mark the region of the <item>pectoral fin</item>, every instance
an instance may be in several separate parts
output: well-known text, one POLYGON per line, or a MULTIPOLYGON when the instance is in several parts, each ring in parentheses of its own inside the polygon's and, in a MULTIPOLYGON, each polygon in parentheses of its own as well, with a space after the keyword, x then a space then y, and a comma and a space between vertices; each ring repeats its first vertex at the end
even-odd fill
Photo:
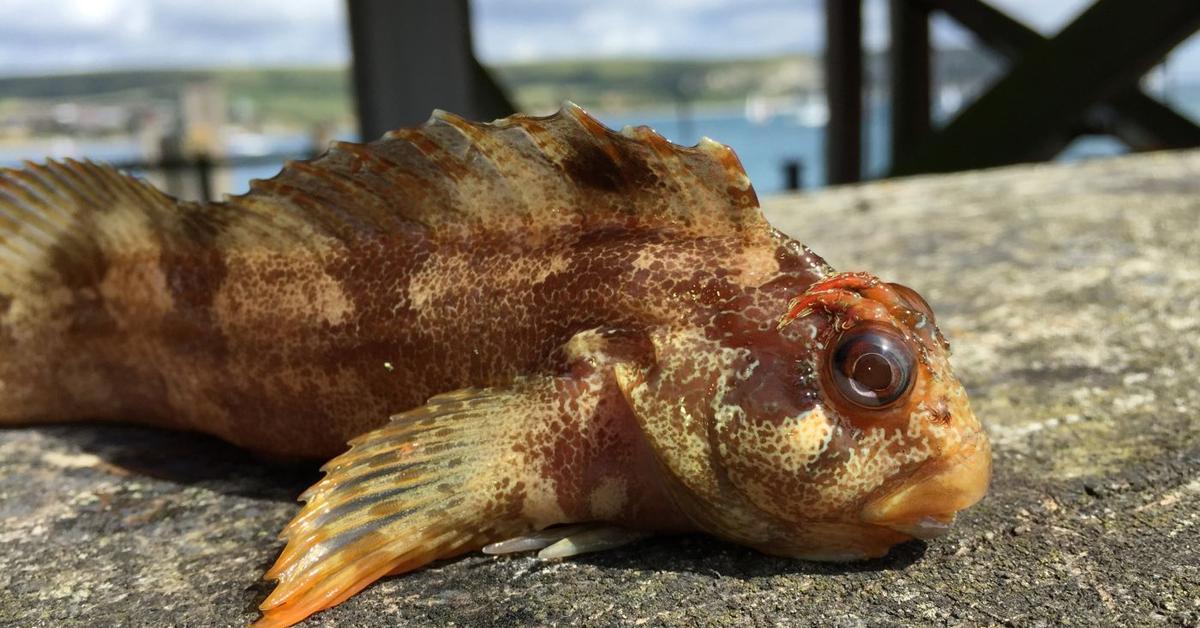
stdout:
POLYGON ((433 397, 422 407, 393 417, 389 424, 351 441, 349 451, 324 465, 325 477, 300 497, 307 504, 281 534, 288 544, 265 578, 278 580, 278 587, 261 605, 260 627, 287 626, 344 600, 384 575, 412 570, 430 562, 510 539, 493 549, 538 548, 547 556, 566 556, 615 546, 645 536, 630 529, 672 531, 690 529, 658 482, 659 466, 613 374, 622 361, 638 359, 649 348, 641 337, 604 330, 582 331, 563 347, 570 375, 519 378, 505 388, 469 389, 433 397), (529 535, 555 524, 608 523, 554 537, 529 535))
POLYGON ((466 390, 434 397, 424 407, 395 416, 389 424, 352 441, 349 451, 324 465, 325 477, 300 497, 306 503, 299 515, 281 532, 288 545, 265 577, 279 580, 276 589, 260 606, 264 614, 255 626, 288 626, 319 610, 336 605, 384 575, 412 570, 431 561, 474 550, 490 542, 523 534, 558 521, 546 520, 528 493, 539 472, 521 449, 522 427, 561 412, 555 377, 523 381, 507 389, 466 390))

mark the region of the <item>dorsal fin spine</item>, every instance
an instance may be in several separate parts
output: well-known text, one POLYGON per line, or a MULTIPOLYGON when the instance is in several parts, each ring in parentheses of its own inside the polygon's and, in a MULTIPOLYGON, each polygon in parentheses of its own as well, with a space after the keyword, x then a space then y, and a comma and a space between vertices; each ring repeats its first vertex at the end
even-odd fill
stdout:
MULTIPOLYGON (((250 192, 221 205, 225 223, 232 217, 243 237, 275 237, 289 242, 295 239, 294 227, 307 223, 299 232, 343 238, 360 233, 392 232, 406 224, 458 234, 457 225, 472 224, 474 229, 590 229, 632 224, 651 226, 658 221, 684 229, 740 231, 752 225, 766 226, 750 199, 728 197, 726 190, 750 189, 732 150, 706 139, 693 148, 677 147, 647 127, 616 134, 569 101, 557 114, 542 119, 518 115, 490 124, 478 124, 445 112, 436 111, 425 126, 391 132, 383 140, 366 145, 337 143, 324 155, 313 161, 292 163, 273 179, 254 183, 250 192), (565 220, 563 209, 585 218, 565 220), (642 185, 655 181, 674 180, 667 186, 642 185)), ((57 242, 98 237, 80 226, 82 215, 96 210, 141 213, 140 223, 157 230, 174 230, 178 203, 164 194, 109 167, 69 160, 0 171, 0 229, 7 259, 24 258, 57 242)), ((116 220, 108 235, 139 227, 116 220)), ((11 264, 0 272, 12 281, 14 272, 11 264)))
POLYGON ((77 199, 86 203, 90 203, 97 207, 104 203, 112 201, 116 194, 108 174, 108 169, 98 168, 95 172, 100 175, 91 179, 100 185, 90 184, 84 179, 82 169, 89 167, 95 167, 95 164, 86 164, 73 160, 69 160, 64 163, 62 168, 55 168, 43 167, 41 171, 62 181, 70 186, 70 191, 77 199))
POLYGON ((70 218, 70 214, 62 208, 64 201, 69 202, 64 191, 57 187, 48 184, 42 175, 41 169, 34 167, 27 167, 26 169, 13 172, 18 184, 22 186, 28 194, 30 202, 39 204, 43 207, 43 211, 30 211, 30 221, 44 222, 48 225, 54 224, 50 221, 58 220, 65 223, 70 218))
MULTIPOLYGON (((176 202, 146 185, 109 167, 74 160, 63 162, 50 161, 44 164, 28 164, 24 169, 0 169, 0 245, 6 262, 0 269, 0 293, 8 294, 20 288, 29 288, 51 278, 47 252, 54 248, 59 262, 86 263, 89 258, 84 249, 93 250, 113 234, 95 229, 93 217, 99 212, 133 212, 132 218, 149 219, 159 223, 174 210, 176 202)), ((82 276, 96 274, 81 268, 82 276)))
POLYGON ((15 174, 21 171, 8 171, 9 177, 6 181, 0 179, 0 193, 6 194, 9 200, 6 206, 16 223, 13 228, 16 229, 16 235, 32 242, 48 245, 53 243, 52 227, 46 220, 43 214, 33 209, 40 202, 33 192, 20 182, 15 174), (26 228, 20 229, 23 224, 26 228))

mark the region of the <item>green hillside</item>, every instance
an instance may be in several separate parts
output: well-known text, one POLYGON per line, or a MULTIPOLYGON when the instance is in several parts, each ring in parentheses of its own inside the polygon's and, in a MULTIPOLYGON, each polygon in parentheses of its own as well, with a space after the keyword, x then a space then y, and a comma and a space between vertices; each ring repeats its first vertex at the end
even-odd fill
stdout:
POLYGON ((262 119, 285 124, 307 125, 318 122, 352 119, 352 97, 349 73, 342 68, 278 68, 280 69, 134 71, 88 74, 0 78, 0 104, 20 100, 56 101, 83 100, 94 102, 125 102, 147 99, 168 99, 177 97, 183 85, 211 80, 223 88, 230 104, 249 103, 262 119))
POLYGON ((819 60, 810 57, 790 56, 786 57, 741 60, 626 60, 545 62, 502 66, 493 69, 498 81, 508 89, 515 102, 525 109, 554 108, 564 98, 606 109, 660 105, 684 99, 706 103, 741 101, 749 93, 763 93, 815 89, 819 84, 819 60))
MULTIPOLYGON (((748 95, 794 95, 818 91, 823 82, 820 57, 794 55, 755 59, 706 60, 619 59, 558 61, 507 65, 491 68, 494 75, 522 111, 552 110, 565 98, 591 107, 613 111, 625 108, 669 105, 682 99, 697 103, 739 103, 748 95)), ((231 108, 251 110, 260 122, 306 126, 330 122, 349 124, 353 119, 353 95, 349 70, 342 68, 277 68, 245 70, 178 70, 132 71, 88 74, 0 78, 0 114, 15 103, 79 101, 135 103, 146 99, 176 99, 183 86, 200 81, 214 81, 223 91, 231 108)), ((943 82, 968 82, 997 71, 997 62, 976 51, 940 51, 935 59, 934 74, 943 82)), ((885 80, 887 67, 884 55, 872 55, 866 64, 867 82, 877 84, 885 80)))

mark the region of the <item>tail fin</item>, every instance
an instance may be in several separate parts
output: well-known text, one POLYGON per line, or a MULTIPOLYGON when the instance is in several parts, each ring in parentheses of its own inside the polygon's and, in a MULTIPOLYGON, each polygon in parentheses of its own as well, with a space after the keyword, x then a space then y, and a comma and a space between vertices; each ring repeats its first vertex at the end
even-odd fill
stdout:
POLYGON ((156 225, 179 211, 173 198, 111 168, 90 163, 70 161, 28 165, 22 169, 0 169, 0 423, 69 419, 74 398, 100 386, 75 376, 68 385, 61 380, 79 358, 78 338, 106 324, 106 312, 100 287, 109 266, 108 252, 122 250, 122 243, 143 241, 156 231, 156 225))

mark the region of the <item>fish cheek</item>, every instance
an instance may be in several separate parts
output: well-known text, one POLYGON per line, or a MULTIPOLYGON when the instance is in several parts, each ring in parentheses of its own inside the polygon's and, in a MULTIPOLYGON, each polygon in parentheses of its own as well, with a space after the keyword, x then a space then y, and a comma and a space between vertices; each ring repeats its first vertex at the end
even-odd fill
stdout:
MULTIPOLYGON (((717 407, 717 424, 722 427, 719 451, 726 476, 755 508, 784 525, 778 530, 785 545, 799 547, 802 529, 814 521, 840 521, 857 526, 860 503, 893 478, 904 478, 907 469, 926 458, 928 449, 914 446, 913 440, 923 440, 925 430, 911 430, 909 402, 901 403, 894 414, 863 411, 851 416, 829 401, 828 381, 811 374, 822 366, 818 357, 788 362, 771 356, 788 354, 756 352, 758 367, 723 399, 727 405, 717 407)), ((912 390, 922 394, 930 378, 923 375, 912 390)))
POLYGON ((656 357, 654 365, 642 366, 625 363, 613 365, 618 385, 633 411, 638 425, 663 468, 663 484, 672 495, 677 506, 701 530, 739 542, 751 543, 769 538, 760 511, 749 506, 740 492, 732 490, 717 463, 727 445, 721 421, 729 417, 718 416, 716 399, 722 398, 729 387, 729 379, 745 369, 748 351, 725 348, 693 329, 662 329, 650 334, 656 357))
POLYGON ((832 477, 824 462, 839 427, 818 407, 805 414, 787 417, 780 421, 759 422, 739 411, 723 435, 722 460, 727 477, 757 509, 788 522, 798 522, 827 513, 822 485, 832 477))
POLYGON ((773 522, 771 527, 828 515, 825 496, 838 458, 837 451, 848 438, 840 426, 841 418, 820 406, 821 393, 816 372, 818 350, 813 340, 822 330, 808 322, 780 332, 774 329, 765 332, 749 327, 729 341, 743 351, 741 358, 730 363, 718 381, 711 404, 720 470, 741 500, 760 518, 773 522))

